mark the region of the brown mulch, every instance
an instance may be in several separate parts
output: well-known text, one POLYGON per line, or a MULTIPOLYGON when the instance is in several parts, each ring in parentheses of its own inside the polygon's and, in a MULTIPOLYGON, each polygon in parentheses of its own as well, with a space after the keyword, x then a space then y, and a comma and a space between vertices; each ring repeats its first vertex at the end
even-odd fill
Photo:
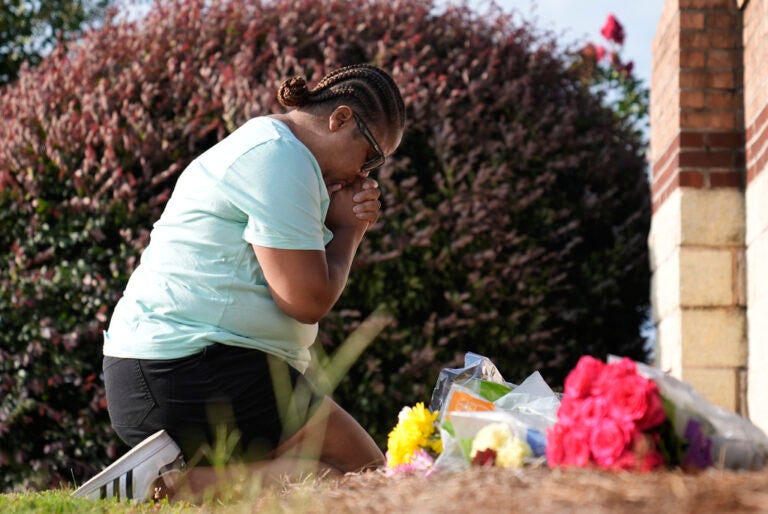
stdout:
POLYGON ((768 471, 746 472, 711 470, 695 475, 672 471, 641 474, 624 472, 614 473, 578 469, 562 470, 534 469, 516 470, 482 467, 475 467, 459 473, 436 474, 429 477, 410 476, 386 477, 379 472, 349 475, 336 483, 318 483, 285 491, 268 507, 285 512, 361 513, 528 513, 651 514, 676 513, 715 514, 768 513, 768 471))

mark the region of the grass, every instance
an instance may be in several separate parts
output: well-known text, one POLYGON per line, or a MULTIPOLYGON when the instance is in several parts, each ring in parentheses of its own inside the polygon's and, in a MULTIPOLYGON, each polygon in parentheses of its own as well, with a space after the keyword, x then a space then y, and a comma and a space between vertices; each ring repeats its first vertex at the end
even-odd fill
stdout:
MULTIPOLYGON (((309 476, 292 483, 286 478, 280 487, 266 489, 258 482, 242 480, 224 495, 225 500, 209 500, 199 506, 184 502, 134 503, 118 502, 113 499, 90 500, 71 497, 72 489, 64 489, 35 492, 0 494, 0 514, 33 513, 76 513, 80 514, 99 513, 136 513, 153 512, 239 514, 255 512, 267 514, 288 512, 299 514, 312 512, 312 497, 328 487, 327 482, 309 476)), ((328 355, 316 348, 313 358, 319 363, 313 378, 321 391, 331 393, 355 361, 387 324, 391 322, 391 318, 384 309, 379 308, 372 313, 339 347, 333 355, 328 355)), ((229 450, 230 444, 217 444, 210 455, 212 462, 224 461, 229 450)))
POLYGON ((91 501, 70 498, 68 490, 0 495, 0 513, 137 513, 252 514, 310 514, 323 513, 346 514, 394 514, 453 513, 496 514, 500 512, 530 512, 538 514, 651 514, 668 513, 725 514, 764 514, 768 512, 768 469, 757 471, 710 470, 693 474, 676 470, 647 473, 615 472, 585 469, 555 470, 536 468, 522 470, 477 466, 456 473, 440 473, 427 477, 419 476, 387 477, 382 473, 363 473, 346 476, 339 481, 310 479, 283 484, 273 489, 249 492, 227 501, 208 501, 199 506, 180 503, 166 504, 128 504, 105 500, 91 501))
POLYGON ((195 505, 182 501, 170 503, 166 501, 153 503, 119 502, 113 499, 95 500, 75 498, 71 497, 72 489, 64 489, 35 492, 0 494, 0 514, 53 513, 59 514, 75 513, 80 514, 123 513, 140 514, 140 513, 241 514, 256 512, 266 514, 290 512, 300 514, 304 513, 309 514, 312 496, 332 486, 316 479, 308 479, 303 482, 285 483, 283 487, 265 490, 257 484, 249 491, 238 490, 231 495, 229 499, 219 500, 208 500, 199 505, 195 505))
POLYGON ((0 495, 0 510, 3 514, 40 513, 75 513, 79 514, 100 513, 140 513, 147 512, 190 513, 211 512, 211 508, 194 506, 182 503, 159 503, 155 505, 148 503, 119 503, 114 500, 99 500, 95 501, 70 497, 72 489, 63 489, 39 492, 21 493, 13 493, 0 495))

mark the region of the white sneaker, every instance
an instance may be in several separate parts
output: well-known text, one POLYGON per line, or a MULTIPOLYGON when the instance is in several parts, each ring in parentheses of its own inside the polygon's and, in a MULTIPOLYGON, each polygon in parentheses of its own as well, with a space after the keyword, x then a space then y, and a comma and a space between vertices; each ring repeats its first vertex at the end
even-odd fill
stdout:
POLYGON ((77 489, 72 495, 79 498, 98 499, 114 498, 120 501, 146 501, 153 499, 158 478, 173 482, 176 476, 186 465, 179 447, 164 429, 144 440, 112 464, 77 489))

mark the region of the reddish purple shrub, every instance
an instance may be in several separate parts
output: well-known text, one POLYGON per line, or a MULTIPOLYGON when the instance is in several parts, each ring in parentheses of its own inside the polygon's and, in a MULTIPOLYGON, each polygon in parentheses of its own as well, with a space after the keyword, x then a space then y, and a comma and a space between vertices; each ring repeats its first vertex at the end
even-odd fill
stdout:
POLYGON ((438 12, 430 0, 369 1, 275 0, 258 7, 244 0, 177 0, 159 3, 139 25, 112 20, 75 46, 60 50, 0 93, 0 216, 4 229, 0 234, 0 466, 0 491, 22 486, 47 487, 75 478, 81 481, 123 451, 109 429, 100 374, 101 332, 181 169, 196 155, 250 117, 277 109, 274 94, 282 78, 301 73, 316 81, 327 69, 356 62, 372 62, 390 70, 403 91, 410 120, 402 148, 380 174, 385 212, 363 244, 352 279, 333 315, 321 325, 323 346, 335 346, 377 306, 385 305, 397 321, 385 330, 337 390, 337 398, 382 441, 401 405, 428 398, 440 367, 455 365, 467 350, 489 355, 509 380, 518 380, 538 368, 555 386, 583 353, 604 356, 608 351, 640 359, 645 355, 638 328, 647 308, 649 274, 645 242, 650 214, 642 142, 622 125, 579 80, 548 39, 536 36, 498 11, 481 17, 462 7, 438 12))

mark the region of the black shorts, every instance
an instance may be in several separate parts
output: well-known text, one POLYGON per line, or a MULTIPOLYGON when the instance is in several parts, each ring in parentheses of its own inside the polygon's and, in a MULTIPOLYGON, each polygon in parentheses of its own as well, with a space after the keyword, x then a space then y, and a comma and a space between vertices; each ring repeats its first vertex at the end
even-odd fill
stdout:
POLYGON ((103 364, 109 414, 114 430, 125 443, 132 447, 160 429, 165 429, 178 444, 190 464, 219 464, 210 456, 249 461, 262 459, 284 439, 294 434, 306 421, 323 397, 303 375, 280 359, 257 350, 218 344, 214 344, 195 355, 178 359, 151 360, 104 357, 103 364))

